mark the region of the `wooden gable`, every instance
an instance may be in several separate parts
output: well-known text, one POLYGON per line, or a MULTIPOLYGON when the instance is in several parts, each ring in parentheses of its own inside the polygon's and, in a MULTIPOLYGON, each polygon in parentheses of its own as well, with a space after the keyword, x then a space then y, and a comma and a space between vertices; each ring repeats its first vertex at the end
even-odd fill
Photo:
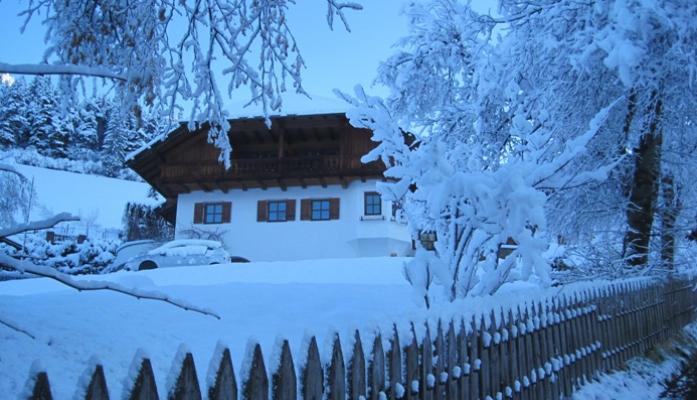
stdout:
POLYGON ((272 128, 268 129, 261 118, 232 120, 229 135, 233 148, 231 167, 227 170, 218 160, 221 152, 207 140, 208 130, 205 126, 193 132, 189 132, 184 125, 171 132, 166 139, 139 153, 127 164, 171 202, 175 202, 178 194, 198 190, 219 190, 278 187, 341 184, 345 186, 351 181, 383 177, 384 165, 380 162, 364 164, 359 159, 375 146, 369 130, 353 128, 343 114, 321 114, 319 115, 291 116, 272 118, 272 128))

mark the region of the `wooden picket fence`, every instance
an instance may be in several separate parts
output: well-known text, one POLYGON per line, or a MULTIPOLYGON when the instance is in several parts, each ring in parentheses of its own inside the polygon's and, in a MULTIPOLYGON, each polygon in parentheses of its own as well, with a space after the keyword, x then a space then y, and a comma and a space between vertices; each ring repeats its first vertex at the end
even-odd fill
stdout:
MULTIPOLYGON (((271 372, 266 369, 261 346, 255 345, 245 361, 248 367, 238 386, 229 349, 222 351, 214 383, 202 392, 198 380, 193 356, 189 353, 182 359, 176 384, 166 398, 180 400, 206 398, 211 399, 288 400, 300 398, 308 400, 463 399, 556 399, 569 397, 573 390, 602 373, 621 368, 628 359, 641 354, 667 339, 693 320, 697 296, 694 290, 695 280, 682 278, 665 282, 647 281, 622 282, 557 297, 468 319, 456 319, 421 328, 413 325, 406 332, 395 327, 386 336, 378 334, 364 344, 359 331, 354 332, 347 354, 338 335, 334 339, 328 363, 322 364, 316 338, 310 340, 304 363, 297 370, 288 340, 282 343, 278 365, 271 372)), ((141 359, 137 378, 124 398, 135 400, 159 399, 150 359, 141 359)), ((84 394, 86 400, 109 399, 103 368, 97 364, 84 394)), ((40 372, 34 378, 33 399, 52 399, 47 373, 40 372)))

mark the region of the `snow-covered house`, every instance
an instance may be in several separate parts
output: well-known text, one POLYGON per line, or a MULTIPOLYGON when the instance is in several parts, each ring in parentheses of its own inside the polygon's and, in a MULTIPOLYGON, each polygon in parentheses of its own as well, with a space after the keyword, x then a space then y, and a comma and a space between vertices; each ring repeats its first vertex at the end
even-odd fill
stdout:
POLYGON ((260 117, 231 120, 230 140, 233 146, 232 166, 227 170, 218 160, 220 151, 207 141, 207 132, 205 128, 189 133, 184 126, 155 141, 130 158, 129 165, 167 199, 165 214, 176 226, 176 238, 188 238, 206 231, 219 236, 231 254, 253 260, 287 260, 368 256, 408 255, 413 249, 410 234, 405 222, 401 221, 396 206, 382 198, 376 190, 376 183, 383 179, 384 166, 379 162, 364 164, 359 159, 374 146, 369 131, 351 127, 343 113, 285 116, 273 118, 272 128, 268 129, 260 117))

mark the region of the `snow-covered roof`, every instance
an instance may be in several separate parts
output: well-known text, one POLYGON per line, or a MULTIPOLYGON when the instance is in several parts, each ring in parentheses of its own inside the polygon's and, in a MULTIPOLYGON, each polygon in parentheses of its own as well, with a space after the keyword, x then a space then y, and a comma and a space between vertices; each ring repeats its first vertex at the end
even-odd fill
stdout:
MULTIPOLYGON (((272 120, 276 118, 294 116, 306 116, 313 115, 345 113, 348 109, 350 105, 339 99, 322 96, 312 95, 309 97, 300 94, 292 93, 283 95, 283 103, 280 110, 272 112, 269 116, 272 120)), ((227 109, 231 124, 236 120, 255 119, 259 119, 264 118, 263 106, 259 103, 248 104, 247 102, 228 102, 227 109)), ((136 150, 130 153, 126 157, 126 161, 130 161, 143 152, 166 140, 174 130, 173 130, 157 136, 136 150)), ((181 121, 180 124, 188 124, 189 121, 181 121)))

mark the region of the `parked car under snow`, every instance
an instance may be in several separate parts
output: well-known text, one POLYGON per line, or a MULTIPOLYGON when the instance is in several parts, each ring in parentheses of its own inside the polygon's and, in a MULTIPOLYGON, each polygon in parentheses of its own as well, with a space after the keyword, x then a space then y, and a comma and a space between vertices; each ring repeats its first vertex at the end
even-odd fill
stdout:
POLYGON ((117 251, 116 259, 107 272, 112 272, 118 270, 144 270, 168 267, 221 264, 235 261, 222 246, 220 242, 210 240, 190 239, 176 240, 164 243, 150 240, 143 240, 124 243, 117 251))

